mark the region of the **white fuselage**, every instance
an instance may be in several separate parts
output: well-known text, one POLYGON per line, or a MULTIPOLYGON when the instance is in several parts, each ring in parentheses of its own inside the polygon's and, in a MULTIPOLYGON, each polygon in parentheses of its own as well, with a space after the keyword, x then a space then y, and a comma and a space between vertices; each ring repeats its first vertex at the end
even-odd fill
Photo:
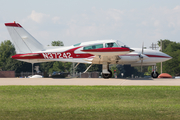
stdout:
MULTIPOLYGON (((73 49, 77 47, 71 46, 67 47, 56 47, 53 49, 46 49, 48 50, 41 52, 43 51, 35 52, 38 53, 42 53, 43 55, 46 54, 46 58, 44 55, 44 59, 18 59, 20 60, 33 63, 42 62, 58 61, 67 62, 71 62, 95 64, 103 64, 104 61, 108 62, 110 64, 128 64, 134 66, 139 66, 141 65, 141 61, 140 57, 142 50, 141 48, 131 48, 135 51, 125 54, 120 54, 122 55, 113 56, 115 55, 110 53, 112 52, 104 52, 103 54, 99 55, 92 55, 88 57, 80 58, 78 57, 81 55, 90 54, 88 53, 82 52, 83 47, 77 48, 79 49, 74 50, 75 55, 72 56, 71 52, 68 52, 69 49, 73 49), (61 55, 62 57, 55 58, 51 57, 56 53, 61 53, 61 55), (104 58, 105 56, 105 60, 104 58)), ((172 58, 168 55, 162 52, 154 50, 146 49, 144 49, 143 56, 143 62, 142 64, 143 66, 154 65, 157 63, 169 60, 172 58)))

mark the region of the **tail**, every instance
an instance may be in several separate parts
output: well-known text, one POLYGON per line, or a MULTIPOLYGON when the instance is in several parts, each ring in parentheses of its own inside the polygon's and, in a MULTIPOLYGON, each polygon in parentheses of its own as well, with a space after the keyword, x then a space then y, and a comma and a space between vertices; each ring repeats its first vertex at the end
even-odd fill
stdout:
POLYGON ((11 37, 16 50, 16 53, 19 54, 29 53, 33 53, 44 50, 44 48, 42 44, 40 43, 31 35, 19 24, 14 22, 15 23, 5 23, 5 27, 6 26, 11 37))

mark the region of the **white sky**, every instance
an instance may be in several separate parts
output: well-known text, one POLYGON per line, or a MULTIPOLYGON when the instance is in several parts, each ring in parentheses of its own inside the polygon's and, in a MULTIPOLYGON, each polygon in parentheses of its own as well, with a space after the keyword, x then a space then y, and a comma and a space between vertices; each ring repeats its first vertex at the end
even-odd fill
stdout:
POLYGON ((145 46, 149 47, 152 42, 156 44, 158 40, 163 39, 168 39, 173 41, 180 42, 180 0, 48 0, 0 0, 0 42, 9 39, 11 39, 7 30, 3 23, 16 21, 16 22, 21 24, 24 28, 40 42, 44 45, 50 45, 52 41, 61 40, 65 45, 65 46, 87 41, 96 40, 111 39, 115 39, 119 40, 125 44, 130 47, 141 47, 144 41, 145 46))

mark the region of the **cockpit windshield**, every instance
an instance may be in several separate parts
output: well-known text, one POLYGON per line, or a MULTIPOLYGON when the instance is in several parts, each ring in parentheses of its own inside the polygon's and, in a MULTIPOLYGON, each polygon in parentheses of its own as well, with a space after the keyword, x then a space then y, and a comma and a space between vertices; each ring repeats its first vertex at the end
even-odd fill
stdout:
POLYGON ((129 47, 127 46, 123 43, 119 41, 117 41, 118 46, 121 47, 129 47))
POLYGON ((105 47, 107 48, 108 47, 127 47, 125 44, 119 41, 115 42, 113 42, 105 43, 105 47))

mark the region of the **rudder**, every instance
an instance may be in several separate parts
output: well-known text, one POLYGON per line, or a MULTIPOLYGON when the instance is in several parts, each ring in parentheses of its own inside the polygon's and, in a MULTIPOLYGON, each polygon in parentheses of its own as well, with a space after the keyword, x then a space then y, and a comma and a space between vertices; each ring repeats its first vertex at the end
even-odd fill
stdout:
POLYGON ((44 50, 44 48, 42 44, 40 43, 30 34, 19 24, 14 22, 15 23, 5 23, 5 27, 6 26, 11 37, 16 50, 16 53, 19 54, 28 53, 32 53, 44 50))

